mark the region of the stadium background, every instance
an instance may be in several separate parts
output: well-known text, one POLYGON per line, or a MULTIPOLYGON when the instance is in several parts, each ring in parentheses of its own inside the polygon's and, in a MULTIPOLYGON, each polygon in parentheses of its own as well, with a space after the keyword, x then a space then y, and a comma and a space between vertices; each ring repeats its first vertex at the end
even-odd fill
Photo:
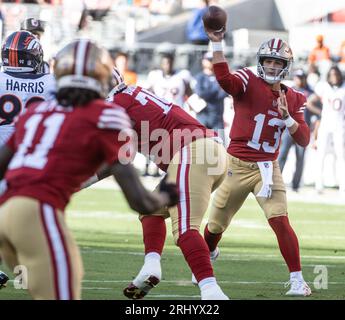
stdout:
MULTIPOLYGON (((60 48, 74 38, 88 37, 108 48, 114 54, 119 50, 129 52, 130 67, 139 75, 139 84, 144 84, 148 72, 158 65, 160 52, 172 52, 176 56, 176 67, 189 69, 194 76, 200 69, 200 60, 207 47, 193 45, 187 42, 184 29, 199 1, 195 0, 174 1, 175 6, 169 7, 170 1, 129 1, 122 0, 93 1, 71 1, 55 0, 28 4, 23 1, 1 1, 1 40, 12 31, 19 29, 20 22, 29 16, 46 21, 46 31, 42 39, 45 57, 48 62, 60 48), (85 26, 79 28, 83 12, 87 12, 85 26)), ((143 259, 140 226, 126 204, 120 192, 111 190, 118 187, 110 180, 106 180, 76 195, 68 213, 68 219, 82 249, 86 272, 83 295, 87 299, 122 299, 121 288, 131 280, 141 265, 143 259)), ((278 36, 288 41, 293 49, 296 67, 306 69, 308 56, 318 34, 323 34, 327 45, 331 50, 333 64, 338 62, 337 53, 341 44, 345 39, 345 6, 343 1, 297 0, 221 0, 217 3, 227 9, 228 15, 228 29, 225 52, 232 67, 255 65, 255 53, 260 43, 267 38, 278 36)), ((302 260, 308 282, 312 283, 318 275, 316 266, 325 266, 328 272, 328 288, 314 288, 315 293, 311 299, 344 299, 345 277, 345 234, 344 199, 336 194, 337 178, 334 172, 334 159, 331 152, 326 159, 325 184, 328 188, 323 195, 317 195, 312 187, 315 173, 312 148, 308 148, 303 179, 304 186, 298 194, 288 189, 290 218, 300 239, 302 260)), ((216 273, 226 292, 235 299, 280 299, 284 290, 282 286, 287 274, 273 236, 257 204, 251 199, 238 213, 221 246, 222 254, 215 267, 216 273)), ((198 299, 197 291, 190 283, 190 274, 169 233, 163 264, 163 280, 150 299, 198 299)), ((9 290, 0 291, 0 299, 27 298, 23 290, 15 290, 10 283, 9 290)), ((292 176, 295 158, 291 149, 283 175, 288 186, 292 176)), ((229 131, 232 115, 230 102, 224 116, 229 131)), ((148 188, 153 188, 159 180, 149 177, 143 179, 148 188)), ((144 169, 144 159, 137 156, 135 164, 140 171, 144 169)), ((321 77, 325 77, 328 65, 320 65, 321 77)))

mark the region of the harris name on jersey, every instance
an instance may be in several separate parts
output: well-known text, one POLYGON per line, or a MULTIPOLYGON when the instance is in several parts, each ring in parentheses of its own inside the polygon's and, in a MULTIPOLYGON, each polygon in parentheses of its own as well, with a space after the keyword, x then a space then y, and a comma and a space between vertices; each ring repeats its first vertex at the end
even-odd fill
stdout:
POLYGON ((30 93, 36 93, 41 94, 44 92, 44 88, 45 86, 43 81, 39 81, 31 82, 30 81, 26 82, 22 82, 17 80, 13 78, 9 78, 7 79, 6 80, 6 90, 11 91, 20 91, 30 93))

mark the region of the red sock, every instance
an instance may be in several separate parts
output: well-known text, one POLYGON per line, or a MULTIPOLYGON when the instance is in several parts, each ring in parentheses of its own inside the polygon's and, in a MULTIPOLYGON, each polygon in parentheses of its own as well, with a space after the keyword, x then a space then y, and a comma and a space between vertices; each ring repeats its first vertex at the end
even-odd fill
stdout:
POLYGON ((290 224, 287 216, 280 216, 278 217, 272 218, 268 220, 269 223, 276 235, 282 256, 283 256, 288 267, 290 272, 301 271, 300 257, 299 252, 299 246, 297 237, 295 233, 290 224))
POLYGON ((210 277, 214 277, 213 270, 212 266, 211 266, 209 250, 203 238, 197 230, 189 230, 179 237, 178 244, 189 266, 197 280, 199 282, 204 279, 210 277))
POLYGON ((218 244, 222 237, 222 233, 217 234, 211 233, 208 229, 208 223, 205 227, 204 232, 204 238, 208 246, 210 252, 214 251, 217 247, 218 244))
POLYGON ((158 216, 146 216, 141 220, 143 232, 143 240, 145 248, 145 254, 152 252, 156 252, 161 255, 163 250, 164 245, 166 236, 166 231, 165 218, 158 216))

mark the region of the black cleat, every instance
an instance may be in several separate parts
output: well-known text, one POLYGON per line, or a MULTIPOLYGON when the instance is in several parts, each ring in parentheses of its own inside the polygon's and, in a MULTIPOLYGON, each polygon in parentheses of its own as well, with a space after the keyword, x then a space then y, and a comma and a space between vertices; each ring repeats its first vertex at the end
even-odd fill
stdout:
POLYGON ((143 284, 140 288, 136 287, 133 283, 130 283, 123 291, 123 293, 127 298, 135 300, 143 299, 149 291, 153 288, 157 286, 160 281, 157 277, 156 277, 152 275, 145 280, 143 284))
POLYGON ((0 271, 0 289, 7 286, 6 285, 6 284, 9 279, 9 278, 4 272, 0 271))

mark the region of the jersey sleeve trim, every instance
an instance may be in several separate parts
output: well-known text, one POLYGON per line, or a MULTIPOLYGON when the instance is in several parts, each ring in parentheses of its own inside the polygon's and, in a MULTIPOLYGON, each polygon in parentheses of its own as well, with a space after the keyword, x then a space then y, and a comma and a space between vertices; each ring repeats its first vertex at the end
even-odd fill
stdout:
POLYGON ((247 69, 239 69, 241 70, 237 70, 234 74, 235 76, 239 77, 242 82, 244 91, 245 93, 249 82, 249 75, 246 70, 247 69))
POLYGON ((228 64, 225 62, 221 62, 213 65, 216 78, 218 82, 225 92, 233 96, 236 96, 242 94, 246 91, 249 81, 249 75, 245 69, 238 70, 234 73, 230 72, 228 64))
POLYGON ((112 129, 122 131, 120 130, 125 130, 131 128, 131 125, 130 120, 128 116, 125 111, 119 108, 108 108, 103 110, 98 120, 97 127, 101 129, 112 129))
POLYGON ((297 113, 304 113, 304 112, 306 108, 306 103, 304 103, 298 110, 298 111, 295 112, 297 113))

